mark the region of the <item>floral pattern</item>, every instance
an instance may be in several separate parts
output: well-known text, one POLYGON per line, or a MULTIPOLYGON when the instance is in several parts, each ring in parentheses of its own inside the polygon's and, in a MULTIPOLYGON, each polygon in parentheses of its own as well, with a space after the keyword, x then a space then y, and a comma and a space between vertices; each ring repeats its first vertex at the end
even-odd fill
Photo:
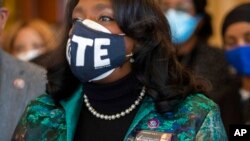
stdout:
MULTIPOLYGON (((177 107, 175 111, 171 113, 159 114, 155 109, 153 100, 148 97, 145 98, 126 135, 124 138, 125 141, 134 141, 138 140, 137 135, 143 131, 155 133, 166 133, 171 136, 171 140, 176 141, 202 140, 216 141, 220 140, 221 141, 228 140, 222 123, 218 106, 208 98, 201 94, 194 94, 189 96, 177 107)), ((82 92, 78 92, 78 97, 75 95, 67 101, 59 103, 54 102, 51 96, 45 94, 30 103, 27 107, 17 127, 12 140, 21 141, 32 141, 36 140, 43 141, 72 141, 78 117, 82 103, 82 99, 83 95, 82 92), (72 103, 77 104, 72 106, 72 103), (79 100, 81 102, 74 102, 79 100)))

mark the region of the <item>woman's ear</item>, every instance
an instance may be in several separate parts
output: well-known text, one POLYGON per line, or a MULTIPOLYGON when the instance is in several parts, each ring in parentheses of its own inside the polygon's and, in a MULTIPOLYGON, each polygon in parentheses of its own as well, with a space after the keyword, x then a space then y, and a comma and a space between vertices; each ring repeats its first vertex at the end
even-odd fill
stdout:
POLYGON ((4 28, 8 18, 9 14, 9 12, 7 8, 2 8, 4 7, 0 8, 0 34, 4 28))

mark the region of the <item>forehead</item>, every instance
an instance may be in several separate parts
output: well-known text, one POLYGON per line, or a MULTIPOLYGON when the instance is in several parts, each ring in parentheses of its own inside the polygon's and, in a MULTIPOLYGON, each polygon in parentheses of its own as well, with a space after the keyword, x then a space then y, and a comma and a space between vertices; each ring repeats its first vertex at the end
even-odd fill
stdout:
POLYGON ((98 9, 96 10, 107 8, 111 8, 111 1, 109 0, 79 0, 77 4, 74 9, 74 11, 89 9, 98 9))
POLYGON ((19 39, 21 37, 23 39, 31 40, 29 39, 31 38, 37 38, 42 39, 42 38, 38 32, 38 31, 33 28, 29 27, 23 27, 25 28, 21 28, 18 32, 16 38, 17 39, 19 39))
POLYGON ((226 30, 225 34, 226 38, 228 36, 235 36, 242 35, 248 32, 250 32, 250 23, 248 22, 238 22, 236 23, 235 23, 229 26, 226 30))
POLYGON ((193 5, 193 0, 160 0, 162 4, 166 4, 164 5, 174 8, 177 6, 182 5, 189 5, 187 6, 192 5, 193 5))

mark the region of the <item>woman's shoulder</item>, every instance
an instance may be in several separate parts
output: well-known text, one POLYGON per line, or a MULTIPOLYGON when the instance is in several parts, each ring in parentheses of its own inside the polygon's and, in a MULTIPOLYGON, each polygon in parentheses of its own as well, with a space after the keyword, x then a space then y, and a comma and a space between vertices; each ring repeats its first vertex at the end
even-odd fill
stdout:
POLYGON ((177 109, 177 112, 175 113, 179 114, 184 115, 182 114, 191 115, 199 115, 200 118, 204 118, 211 112, 213 112, 218 113, 219 111, 218 105, 210 99, 203 94, 198 93, 196 94, 192 94, 188 96, 185 100, 181 102, 177 109))
POLYGON ((197 94, 192 94, 187 97, 183 102, 183 103, 192 106, 190 105, 194 106, 198 106, 201 107, 205 109, 209 109, 216 108, 218 107, 216 103, 210 99, 205 95, 201 93, 195 93, 197 94))
POLYGON ((49 138, 52 140, 63 140, 64 137, 65 139, 66 133, 66 128, 65 113, 63 109, 60 105, 55 102, 51 96, 47 94, 44 94, 30 102, 25 111, 17 126, 13 136, 16 140, 32 140, 36 139, 45 140, 49 138), (43 131, 43 136, 41 136, 41 131, 43 131))
POLYGON ((42 113, 42 115, 46 115, 46 111, 47 112, 53 113, 53 111, 58 111, 63 110, 62 106, 52 98, 52 96, 48 94, 42 94, 42 95, 31 101, 28 105, 26 109, 26 112, 32 112, 30 111, 37 113, 42 113))
POLYGON ((217 104, 204 95, 202 94, 192 94, 186 98, 180 106, 180 107, 177 114, 180 119, 187 121, 185 125, 189 125, 189 126, 193 124, 193 128, 195 128, 196 137, 195 140, 208 140, 206 139, 215 140, 227 140, 227 139, 223 124, 221 120, 219 108, 217 104), (182 117, 186 117, 184 118, 180 118, 182 117))
POLYGON ((182 103, 181 105, 183 106, 187 106, 191 108, 198 109, 198 110, 200 109, 210 111, 210 110, 218 108, 218 106, 214 101, 210 99, 205 95, 201 93, 195 93, 197 94, 192 94, 187 97, 182 103))
POLYGON ((63 124, 60 122, 64 122, 65 113, 62 107, 62 106, 53 100, 52 96, 51 96, 47 94, 44 94, 38 97, 34 100, 29 103, 24 113, 26 118, 25 120, 32 124, 41 123, 48 125, 57 126, 55 125, 63 124), (55 122, 53 123, 49 123, 49 121, 53 121, 55 122), (57 123, 54 121, 58 121, 58 123, 57 123))
POLYGON ((33 100, 32 100, 28 106, 29 107, 38 106, 38 105, 46 107, 56 107, 58 106, 54 100, 51 95, 45 93, 45 94, 40 95, 40 96, 33 100))

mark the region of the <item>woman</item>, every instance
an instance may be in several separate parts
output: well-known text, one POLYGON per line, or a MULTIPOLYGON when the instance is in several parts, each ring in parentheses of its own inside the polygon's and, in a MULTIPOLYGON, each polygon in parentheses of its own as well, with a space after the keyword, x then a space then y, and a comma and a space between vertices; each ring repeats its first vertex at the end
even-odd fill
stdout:
POLYGON ((222 122, 220 116, 218 108, 214 103, 203 95, 197 93, 205 90, 202 84, 198 85, 196 81, 191 74, 186 71, 178 62, 175 55, 175 49, 172 45, 167 22, 158 5, 155 0, 70 0, 69 4, 67 17, 68 21, 67 32, 68 34, 65 39, 67 48, 62 48, 61 55, 53 55, 61 57, 62 64, 58 63, 52 67, 49 71, 48 93, 32 102, 28 107, 15 132, 13 138, 15 140, 49 139, 54 140, 88 140, 86 141, 105 140, 113 141, 122 140, 149 140, 153 139, 160 140, 180 140, 184 139, 191 140, 197 139, 198 140, 206 139, 215 140, 227 140, 222 122), (58 67, 56 70, 54 66, 58 67))
POLYGON ((209 14, 206 10, 207 4, 207 0, 161 0, 162 9, 165 10, 165 14, 168 19, 170 23, 171 30, 173 33, 173 42, 178 45, 178 57, 181 63, 192 70, 196 74, 203 77, 211 82, 213 88, 206 94, 219 105, 223 122, 225 126, 229 129, 229 125, 233 123, 237 123, 241 119, 240 114, 238 110, 239 109, 238 102, 239 97, 232 92, 234 85, 231 80, 230 75, 228 69, 228 64, 224 56, 224 51, 216 47, 209 45, 208 40, 212 34, 212 27, 211 18, 209 14))
MULTIPOLYGON (((228 14, 225 18, 222 28, 222 34, 224 45, 225 54, 229 63, 234 69, 233 70, 237 73, 233 73, 236 74, 240 77, 241 81, 240 87, 238 88, 238 92, 236 92, 240 94, 240 100, 243 106, 240 111, 242 112, 243 120, 244 123, 249 124, 250 122, 250 111, 249 113, 250 107, 250 61, 249 63, 250 57, 250 14, 249 16, 250 9, 250 5, 249 3, 247 4, 243 4, 239 6, 238 6, 228 13, 228 14)), ((237 84, 237 82, 234 83, 237 84)))
POLYGON ((15 57, 23 61, 30 61, 34 59, 55 49, 56 45, 56 39, 53 32, 52 31, 48 24, 42 20, 38 19, 33 19, 35 20, 26 21, 22 21, 18 22, 11 27, 7 34, 5 43, 4 47, 6 51, 13 55, 15 57))

